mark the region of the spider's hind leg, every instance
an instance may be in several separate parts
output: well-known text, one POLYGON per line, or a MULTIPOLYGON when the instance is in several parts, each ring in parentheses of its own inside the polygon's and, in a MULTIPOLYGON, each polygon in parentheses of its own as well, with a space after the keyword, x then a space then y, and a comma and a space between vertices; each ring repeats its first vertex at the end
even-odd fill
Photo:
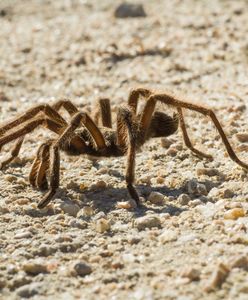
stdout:
POLYGON ((182 130, 183 138, 184 142, 186 146, 187 147, 196 155, 200 158, 204 158, 212 160, 213 158, 212 156, 197 149, 193 146, 189 138, 186 127, 183 114, 182 109, 181 107, 177 107, 178 114, 179 118, 179 122, 181 130, 182 130))

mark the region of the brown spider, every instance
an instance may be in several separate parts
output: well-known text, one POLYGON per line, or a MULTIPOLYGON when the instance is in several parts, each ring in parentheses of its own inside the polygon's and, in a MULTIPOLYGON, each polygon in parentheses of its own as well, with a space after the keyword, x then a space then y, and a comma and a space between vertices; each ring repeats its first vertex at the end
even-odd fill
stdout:
POLYGON ((99 99, 99 106, 92 119, 87 112, 80 112, 70 100, 60 100, 52 105, 44 104, 37 105, 10 122, 0 127, 0 150, 6 144, 16 139, 18 139, 7 159, 1 163, 0 168, 4 167, 14 159, 18 155, 25 136, 36 128, 41 125, 58 134, 58 138, 44 143, 40 146, 30 172, 29 179, 31 185, 40 189, 49 189, 42 199, 38 204, 38 208, 43 208, 50 202, 59 186, 60 150, 76 155, 83 154, 106 157, 127 155, 126 182, 129 193, 139 206, 139 197, 134 185, 134 178, 135 156, 136 150, 146 142, 149 138, 168 136, 176 132, 179 123, 182 130, 185 145, 193 152, 200 157, 211 159, 212 157, 194 148, 188 136, 184 120, 182 109, 189 109, 210 117, 217 129, 231 159, 245 169, 248 169, 248 165, 243 162, 237 157, 230 144, 215 114, 211 109, 185 101, 170 93, 155 93, 147 89, 141 88, 130 91, 128 101, 128 105, 120 107, 117 114, 116 130, 112 130, 112 125, 110 103, 108 99, 99 99), (155 110, 156 101, 172 106, 176 107, 177 113, 171 117, 160 111, 155 110), (65 120, 58 112, 62 107, 70 114, 71 120, 69 125, 65 120), (146 100, 145 105, 141 113, 137 113, 137 109, 138 101, 141 96, 146 100), (102 122, 101 127, 97 127, 100 120, 102 122))

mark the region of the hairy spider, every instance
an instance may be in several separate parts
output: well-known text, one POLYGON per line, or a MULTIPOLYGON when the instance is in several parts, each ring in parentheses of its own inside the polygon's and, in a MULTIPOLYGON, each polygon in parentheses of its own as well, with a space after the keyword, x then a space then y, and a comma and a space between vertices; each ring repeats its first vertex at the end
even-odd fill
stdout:
POLYGON ((185 145, 199 157, 211 159, 211 155, 206 154, 194 148, 187 133, 183 115, 183 109, 189 109, 210 117, 217 129, 231 159, 243 168, 248 170, 248 165, 241 161, 234 152, 213 110, 187 101, 170 93, 155 93, 148 89, 138 88, 130 92, 127 105, 119 108, 116 121, 116 129, 112 129, 111 111, 109 99, 100 99, 98 107, 93 117, 86 112, 80 112, 70 100, 59 100, 52 105, 40 104, 30 109, 20 116, 0 127, 0 150, 6 144, 16 139, 17 140, 8 158, 1 163, 0 168, 6 167, 18 154, 26 135, 41 125, 58 134, 58 138, 47 141, 40 146, 30 172, 29 179, 31 185, 40 189, 48 189, 42 200, 38 203, 38 208, 43 208, 50 202, 59 186, 60 158, 60 150, 76 155, 87 154, 101 157, 120 156, 127 155, 126 180, 127 188, 131 197, 139 204, 139 197, 134 185, 135 152, 150 138, 169 136, 178 130, 178 123, 181 128, 185 145), (172 117, 155 109, 156 101, 175 107, 178 112, 172 117), (62 107, 70 114, 71 120, 69 124, 58 112, 62 107), (143 110, 137 114, 138 101, 141 96, 146 100, 143 110))

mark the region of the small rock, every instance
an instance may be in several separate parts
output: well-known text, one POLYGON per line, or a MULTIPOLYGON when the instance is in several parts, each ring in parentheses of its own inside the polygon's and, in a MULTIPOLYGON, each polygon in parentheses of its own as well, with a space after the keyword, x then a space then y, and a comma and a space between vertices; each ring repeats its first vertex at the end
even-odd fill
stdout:
POLYGON ((207 189, 205 185, 206 184, 197 184, 197 191, 199 195, 207 195, 208 193, 207 189))
POLYGON ((156 178, 156 182, 159 184, 164 184, 165 180, 163 177, 159 176, 156 178))
POLYGON ((245 212, 243 208, 234 208, 232 209, 231 209, 224 213, 224 219, 229 220, 235 220, 241 217, 244 217, 245 216, 245 212))
POLYGON ((147 185, 151 185, 151 176, 147 175, 144 175, 140 177, 138 181, 139 183, 143 183, 147 185))
POLYGON ((107 187, 107 183, 103 180, 99 180, 95 182, 91 185, 91 189, 105 189, 107 187))
POLYGON ((179 199, 177 199, 180 204, 183 205, 187 205, 191 199, 189 196, 190 195, 185 194, 181 194, 178 198, 179 199))
POLYGON ((236 260, 232 261, 230 265, 231 265, 231 268, 241 268, 248 271, 248 256, 242 255, 240 256, 234 259, 236 260))
POLYGON ((166 138, 162 138, 161 141, 161 146, 164 148, 168 149, 174 142, 173 140, 172 142, 172 140, 165 137, 166 138))
POLYGON ((7 280, 6 280, 2 278, 0 278, 0 289, 3 289, 7 284, 7 280))
POLYGON ((68 224, 70 227, 82 229, 86 229, 87 227, 87 223, 85 222, 80 221, 75 219, 71 219, 73 220, 70 220, 68 224))
POLYGON ((41 244, 39 248, 38 247, 38 252, 39 256, 45 256, 45 257, 50 255, 56 252, 56 248, 53 247, 53 246, 45 244, 41 244))
POLYGON ((78 212, 77 217, 83 216, 84 217, 89 217, 93 215, 94 213, 94 212, 93 208, 89 206, 86 206, 84 207, 78 212))
POLYGON ((136 202, 132 199, 131 199, 127 201, 122 201, 117 203, 116 208, 121 209, 132 209, 137 208, 137 206, 136 202))
POLYGON ((231 190, 227 188, 223 190, 223 197, 226 198, 232 198, 234 196, 234 192, 231 190))
POLYGON ((175 157, 177 155, 178 151, 175 147, 171 146, 167 151, 166 154, 170 156, 175 157))
POLYGON ((114 13, 114 16, 117 18, 127 18, 132 17, 130 18, 141 17, 146 17, 146 14, 142 5, 141 4, 137 4, 127 3, 123 2, 117 7, 114 13))
POLYGON ((135 224, 139 231, 140 230, 145 230, 146 228, 159 227, 161 226, 161 222, 159 218, 155 216, 149 215, 148 215, 136 219, 135 224))
POLYGON ((96 227, 95 227, 97 232, 102 233, 103 233, 110 230, 110 225, 109 221, 104 218, 100 218, 102 219, 98 219, 96 222, 96 227))
POLYGON ((92 273, 92 269, 89 265, 84 262, 75 262, 77 263, 73 263, 72 267, 71 274, 75 276, 75 275, 84 276, 88 275, 92 273))
POLYGON ((76 217, 78 212, 79 212, 80 208, 79 206, 71 201, 64 201, 59 204, 59 208, 65 213, 74 217, 76 217))
POLYGON ((10 212, 9 207, 8 209, 7 205, 3 204, 1 205, 0 206, 0 214, 6 214, 10 212))
POLYGON ((22 268, 25 272, 29 274, 36 275, 40 273, 47 273, 47 268, 46 264, 43 263, 45 262, 37 261, 30 261, 26 263, 22 266, 22 268))
POLYGON ((237 133, 235 136, 238 141, 243 143, 248 142, 248 134, 246 133, 237 133))
POLYGON ((21 287, 16 290, 17 295, 24 298, 29 298, 34 296, 35 295, 39 294, 39 291, 41 287, 41 283, 37 283, 35 282, 33 283, 32 283, 25 285, 21 287))
POLYGON ((108 174, 109 172, 109 168, 105 167, 101 167, 96 173, 98 175, 108 174))
POLYGON ((205 175, 210 177, 219 175, 219 171, 217 169, 211 168, 199 168, 196 170, 197 176, 205 175))
POLYGON ((202 201, 199 199, 195 199, 193 200, 188 203, 190 207, 195 207, 202 204, 202 201))
POLYGON ((158 205, 162 205, 164 204, 164 200, 165 196, 162 194, 158 192, 151 192, 148 198, 148 202, 149 201, 154 204, 158 205))
POLYGON ((159 241, 163 244, 165 244, 169 242, 177 240, 179 232, 175 230, 166 229, 160 234, 159 239, 159 241))
POLYGON ((221 286, 224 282, 229 274, 230 270, 227 266, 222 263, 220 263, 214 271, 211 278, 209 282, 205 287, 204 289, 206 292, 210 292, 216 289, 216 288, 220 288, 221 286))
POLYGON ((192 281, 198 281, 200 278, 200 274, 201 274, 199 270, 196 269, 191 267, 188 267, 182 271, 181 276, 182 277, 189 278, 191 282, 192 281))
POLYGON ((29 231, 23 231, 25 232, 18 233, 13 237, 16 239, 27 239, 32 237, 32 233, 29 231))

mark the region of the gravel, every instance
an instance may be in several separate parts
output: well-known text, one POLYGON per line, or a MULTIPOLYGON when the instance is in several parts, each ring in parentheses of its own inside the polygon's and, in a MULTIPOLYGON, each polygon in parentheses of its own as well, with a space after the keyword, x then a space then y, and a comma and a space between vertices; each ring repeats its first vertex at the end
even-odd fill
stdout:
MULTIPOLYGON (((0 299, 8 299, 135 299, 150 300, 167 299, 192 300, 247 299, 248 192, 247 173, 228 157, 221 139, 209 118, 194 112, 183 111, 190 139, 196 148, 213 156, 213 160, 201 159, 193 154, 183 143, 181 130, 169 137, 150 139, 136 155, 135 178, 141 204, 138 208, 128 194, 125 183, 126 157, 103 158, 61 155, 60 186, 53 201, 44 210, 37 210, 37 204, 43 193, 30 186, 28 179, 30 170, 36 151, 41 143, 57 136, 43 127, 27 135, 19 155, 9 166, 0 172, 0 299)), ((110 0, 40 1, 35 0, 23 1, 0 1, 0 124, 4 123, 38 103, 53 103, 56 99, 69 98, 82 110, 94 111, 98 98, 107 97, 111 100, 114 122, 119 105, 126 103, 130 89, 141 86, 160 91, 167 89, 182 95, 198 104, 207 105, 214 110, 239 158, 244 162, 248 161, 247 128, 247 22, 248 14, 246 1, 214 1, 175 0, 140 1, 114 3, 110 0), (117 7, 122 3, 122 17, 116 15, 117 7)), ((12 144, 1 148, 0 161, 4 160, 13 148, 12 144)), ((157 109, 173 115, 173 108, 157 105, 157 109)), ((140 99, 139 110, 146 103, 140 99)), ((71 118, 61 110, 67 121, 71 118)))

